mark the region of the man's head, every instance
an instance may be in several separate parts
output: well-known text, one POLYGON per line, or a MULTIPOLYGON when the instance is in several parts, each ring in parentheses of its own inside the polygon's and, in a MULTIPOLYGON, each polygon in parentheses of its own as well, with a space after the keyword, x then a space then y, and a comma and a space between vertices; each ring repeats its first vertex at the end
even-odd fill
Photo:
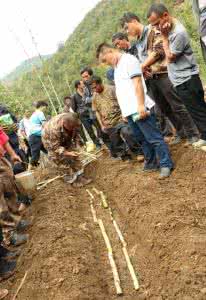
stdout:
POLYGON ((90 81, 90 77, 91 78, 93 74, 93 70, 91 68, 87 67, 83 68, 80 72, 80 74, 82 78, 83 82, 87 82, 90 81))
POLYGON ((130 47, 130 43, 128 39, 128 37, 125 33, 119 32, 117 33, 115 33, 112 37, 112 42, 115 47, 119 49, 124 50, 124 51, 129 49, 130 47))
POLYGON ((147 16, 148 20, 151 25, 162 26, 166 23, 169 22, 171 17, 167 8, 164 4, 152 4, 148 11, 147 16))
POLYGON ((36 103, 36 109, 43 111, 45 111, 47 108, 48 107, 48 103, 44 101, 39 101, 37 102, 36 103))
POLYGON ((68 113, 63 114, 61 122, 62 120, 62 123, 61 124, 65 130, 70 133, 74 131, 74 130, 79 128, 81 124, 80 120, 79 119, 77 114, 75 113, 68 112, 68 113))
POLYGON ((77 80, 74 82, 74 86, 76 90, 77 91, 81 91, 82 93, 84 86, 84 85, 83 81, 79 80, 77 80))
POLYGON ((71 96, 65 96, 64 99, 64 105, 68 107, 71 107, 72 101, 72 100, 71 96))
POLYGON ((104 89, 104 84, 103 86, 102 79, 98 76, 93 76, 91 80, 92 84, 92 90, 97 93, 102 93, 104 89))
POLYGON ((106 43, 103 43, 99 45, 96 51, 96 58, 100 61, 98 62, 103 63, 112 66, 116 66, 119 58, 120 53, 119 50, 110 45, 106 43))
POLYGON ((26 118, 30 118, 31 114, 31 111, 27 110, 26 110, 24 114, 25 119, 26 118))
POLYGON ((123 30, 129 35, 127 36, 136 37, 140 36, 141 32, 141 29, 142 25, 139 18, 136 14, 129 12, 128 12, 123 15, 124 16, 120 19, 120 23, 123 29, 123 30))

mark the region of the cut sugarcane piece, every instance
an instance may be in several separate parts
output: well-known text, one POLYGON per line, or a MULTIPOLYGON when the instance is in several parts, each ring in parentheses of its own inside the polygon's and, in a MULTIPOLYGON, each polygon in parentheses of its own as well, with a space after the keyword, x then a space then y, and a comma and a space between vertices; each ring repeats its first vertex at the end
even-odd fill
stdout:
POLYGON ((127 265, 131 275, 133 282, 135 290, 138 290, 139 288, 139 284, 135 271, 130 259, 128 252, 126 247, 124 247, 122 248, 126 261, 127 265))
POLYGON ((94 192, 98 195, 100 194, 100 191, 98 190, 94 187, 92 188, 94 192))
POLYGON ((86 192, 89 194, 90 198, 90 206, 94 222, 94 223, 98 223, 96 211, 93 204, 94 197, 92 193, 87 189, 86 192))
POLYGON ((109 207, 107 202, 105 194, 101 191, 100 194, 101 199, 103 207, 106 209, 109 207))
POLYGON ((108 256, 112 271, 114 280, 115 288, 116 286, 116 291, 117 295, 122 295, 123 293, 120 283, 119 273, 118 272, 116 264, 114 258, 111 244, 107 234, 103 223, 101 219, 98 220, 99 226, 100 228, 106 245, 108 252, 108 256))
POLYGON ((127 244, 125 241, 121 231, 116 221, 113 219, 113 224, 120 240, 124 248, 125 246, 126 248, 127 244))

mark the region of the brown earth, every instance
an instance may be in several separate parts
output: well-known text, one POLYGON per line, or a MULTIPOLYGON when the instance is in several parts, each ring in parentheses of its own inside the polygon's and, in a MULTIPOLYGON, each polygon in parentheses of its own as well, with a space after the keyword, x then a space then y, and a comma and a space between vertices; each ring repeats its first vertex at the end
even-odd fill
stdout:
MULTIPOLYGON (((121 298, 125 300, 161 299, 178 300, 206 299, 206 208, 205 193, 206 171, 206 153, 180 146, 172 151, 176 166, 171 178, 164 181, 158 181, 158 174, 143 174, 139 163, 126 163, 110 160, 106 154, 88 168, 87 172, 93 177, 95 187, 104 191, 108 198, 109 204, 128 244, 128 250, 140 281, 140 291, 134 290, 131 278, 126 266, 119 242, 110 219, 108 210, 103 209, 96 197, 95 206, 99 218, 102 218, 112 244, 124 294, 121 298)), ((34 223, 30 231, 30 240, 22 249, 22 254, 18 262, 17 274, 9 281, 1 285, 10 289, 10 298, 15 292, 26 271, 28 275, 22 289, 17 299, 24 300, 112 300, 117 299, 110 267, 104 242, 99 227, 94 224, 89 205, 89 199, 85 189, 75 190, 60 181, 51 184, 45 190, 38 192, 32 206, 31 210, 28 214, 34 216, 34 223)))

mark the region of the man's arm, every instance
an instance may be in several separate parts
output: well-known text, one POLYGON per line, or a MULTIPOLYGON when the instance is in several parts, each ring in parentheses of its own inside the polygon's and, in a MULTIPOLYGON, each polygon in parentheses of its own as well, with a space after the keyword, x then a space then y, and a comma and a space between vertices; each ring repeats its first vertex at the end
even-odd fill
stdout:
POLYGON ((163 48, 168 62, 170 63, 175 61, 177 56, 173 53, 172 53, 170 49, 168 37, 166 36, 164 36, 163 39, 163 48))
POLYGON ((139 114, 141 120, 147 117, 147 113, 145 109, 145 94, 143 86, 142 77, 140 76, 136 76, 138 77, 134 77, 132 80, 134 84, 135 89, 135 93, 137 97, 137 102, 138 110, 137 110, 139 114))

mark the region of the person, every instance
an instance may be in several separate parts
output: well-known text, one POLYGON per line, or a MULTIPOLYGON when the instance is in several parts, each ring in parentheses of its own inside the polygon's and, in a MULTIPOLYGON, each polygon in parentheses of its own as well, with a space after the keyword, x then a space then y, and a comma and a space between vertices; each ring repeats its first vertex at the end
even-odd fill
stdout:
POLYGON ((122 27, 126 29, 128 34, 137 39, 136 47, 137 47, 141 63, 142 71, 146 79, 147 88, 149 94, 153 99, 161 111, 170 121, 174 126, 177 132, 175 139, 171 144, 176 144, 180 142, 182 138, 186 136, 189 144, 199 141, 198 132, 192 119, 181 99, 175 90, 168 76, 166 56, 165 57, 163 46, 161 33, 156 27, 148 26, 144 26, 137 15, 130 13, 125 13, 121 20, 122 27))
POLYGON ((78 113, 81 120, 90 137, 98 149, 102 146, 100 141, 101 137, 101 129, 99 124, 93 111, 92 110, 92 98, 93 94, 91 86, 91 78, 93 75, 93 71, 91 68, 85 67, 80 72, 81 78, 82 76, 82 81, 79 82, 81 83, 75 82, 76 95, 75 93, 74 98, 74 99, 76 107, 77 110, 74 111, 78 113))
POLYGON ((38 101, 36 104, 36 109, 35 111, 30 118, 30 130, 29 143, 31 150, 31 156, 32 154, 31 161, 31 165, 34 166, 38 166, 39 162, 40 156, 41 151, 45 153, 47 153, 43 145, 41 137, 43 127, 46 121, 46 118, 44 113, 48 106, 47 102, 43 101, 38 101))
POLYGON ((206 104, 204 100, 204 90, 199 75, 199 69, 192 49, 190 43, 190 39, 184 26, 177 20, 171 16, 167 8, 162 4, 154 4, 149 8, 148 16, 151 23, 159 26, 163 39, 163 46, 167 63, 168 75, 180 98, 181 98, 192 117, 201 135, 201 139, 193 144, 194 147, 200 148, 206 145, 206 104))
MULTIPOLYGON (((15 115, 11 112, 9 108, 8 108, 2 104, 0 104, 0 125, 4 132, 8 135, 10 143, 12 147, 18 156, 20 156, 21 160, 23 163, 16 165, 18 164, 13 165, 14 172, 17 173, 21 171, 21 172, 26 170, 26 165, 28 161, 25 153, 23 149, 20 148, 19 138, 17 133, 18 129, 18 121, 15 115)), ((10 160, 9 156, 10 155, 6 154, 8 160, 10 160)))
POLYGON ((95 112, 103 133, 109 137, 109 147, 111 154, 111 156, 115 158, 120 157, 122 160, 131 159, 131 157, 128 151, 128 146, 130 151, 137 155, 142 154, 140 145, 138 145, 132 132, 131 128, 123 121, 120 108, 117 99, 114 86, 104 85, 101 78, 97 76, 92 76, 92 87, 95 93, 93 97, 92 108, 95 112))
POLYGON ((72 184, 76 187, 80 187, 91 182, 91 180, 86 178, 83 173, 84 170, 79 157, 79 154, 76 150, 76 145, 77 133, 80 126, 80 122, 76 113, 63 113, 55 117, 48 121, 44 128, 42 136, 42 140, 45 148, 48 152, 48 156, 51 162, 56 166, 59 171, 67 174, 67 182, 72 184))
POLYGON ((23 117, 19 123, 19 136, 22 138, 26 148, 26 151, 25 151, 28 161, 31 156, 31 151, 29 143, 30 129, 30 122, 31 112, 28 110, 26 110, 23 117))
POLYGON ((3 228, 4 232, 4 239, 9 243, 14 245, 18 245, 27 241, 29 235, 20 235, 15 232, 24 227, 27 227, 29 223, 21 219, 18 209, 17 198, 17 190, 15 182, 12 168, 9 162, 5 157, 5 154, 8 153, 10 157, 13 162, 21 162, 20 158, 15 152, 10 145, 8 136, 4 132, 0 127, 0 223, 3 228))
POLYGON ((122 32, 118 32, 114 34, 113 34, 112 38, 112 42, 115 47, 137 57, 138 59, 138 52, 137 48, 135 44, 132 45, 129 40, 127 34, 126 34, 122 32))
POLYGON ((204 0, 194 0, 192 1, 193 5, 193 10, 198 22, 199 31, 200 37, 200 42, 202 50, 203 57, 205 62, 206 62, 206 1, 204 0))
POLYGON ((160 180, 170 176, 173 165, 172 159, 171 159, 168 147, 165 142, 159 130, 156 125, 155 117, 151 110, 155 104, 146 92, 146 88, 143 77, 140 64, 136 57, 129 54, 123 53, 108 44, 104 43, 97 48, 97 58, 101 62, 113 66, 115 69, 115 79, 116 93, 118 101, 123 117, 127 119, 138 141, 141 143, 145 158, 144 171, 160 169, 160 180))

